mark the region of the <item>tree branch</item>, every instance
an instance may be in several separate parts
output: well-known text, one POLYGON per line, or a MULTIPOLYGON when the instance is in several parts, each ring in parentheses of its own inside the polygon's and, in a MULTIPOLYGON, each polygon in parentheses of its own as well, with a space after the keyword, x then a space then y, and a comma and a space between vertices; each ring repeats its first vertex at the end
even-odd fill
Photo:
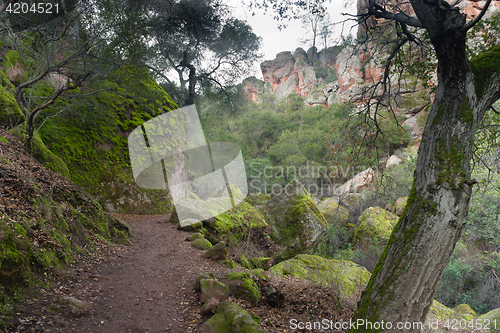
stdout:
POLYGON ((377 18, 383 18, 400 22, 410 26, 417 27, 423 27, 422 23, 416 18, 409 16, 404 13, 400 12, 401 13, 395 13, 388 11, 384 8, 375 2, 375 0, 370 0, 370 2, 368 10, 368 14, 362 14, 365 15, 371 15, 377 18))
POLYGON ((468 23, 463 27, 463 31, 467 31, 470 29, 480 21, 485 14, 489 7, 491 3, 491 0, 487 0, 482 10, 478 16, 468 23))

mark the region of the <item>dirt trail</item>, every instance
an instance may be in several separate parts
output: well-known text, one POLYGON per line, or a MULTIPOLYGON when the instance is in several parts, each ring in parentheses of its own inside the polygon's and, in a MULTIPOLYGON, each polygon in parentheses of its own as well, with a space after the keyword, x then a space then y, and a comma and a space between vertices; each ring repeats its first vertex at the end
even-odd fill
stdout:
POLYGON ((131 226, 133 246, 121 246, 116 250, 110 251, 110 255, 99 263, 87 268, 77 268, 67 281, 53 291, 47 291, 33 303, 20 311, 19 321, 26 324, 17 325, 16 331, 35 331, 64 332, 152 332, 195 332, 204 320, 199 314, 198 296, 193 290, 196 279, 203 272, 214 272, 219 279, 228 270, 216 262, 202 258, 204 251, 193 249, 185 239, 190 233, 181 231, 168 222, 169 216, 133 216, 123 215, 118 217, 131 226), (46 310, 54 300, 64 296, 70 296, 92 303, 91 311, 82 317, 70 318, 46 310), (31 324, 37 321, 39 325, 31 324))

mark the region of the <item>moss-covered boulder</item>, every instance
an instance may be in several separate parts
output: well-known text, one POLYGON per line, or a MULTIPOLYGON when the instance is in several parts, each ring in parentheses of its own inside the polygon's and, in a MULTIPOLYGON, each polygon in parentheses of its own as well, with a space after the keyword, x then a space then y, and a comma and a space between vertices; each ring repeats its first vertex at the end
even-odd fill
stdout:
POLYGON ((200 302, 203 304, 213 298, 220 300, 218 301, 223 301, 229 297, 229 289, 227 285, 221 282, 214 279, 201 279, 199 283, 200 287, 200 302))
POLYGON ((217 260, 225 260, 227 259, 227 255, 228 253, 226 244, 223 240, 214 246, 210 247, 204 255, 203 257, 208 259, 217 260))
POLYGON ((252 275, 256 277, 256 278, 260 280, 269 281, 269 276, 267 272, 264 269, 258 268, 254 269, 253 269, 250 271, 252 275))
POLYGON ((4 71, 0 70, 0 126, 5 127, 11 128, 26 120, 16 101, 13 94, 15 88, 9 80, 7 76, 4 71))
POLYGON ((394 212, 397 216, 401 216, 402 213, 407 203, 408 197, 401 197, 396 200, 394 207, 394 212))
POLYGON ((318 208, 323 214, 327 222, 331 224, 343 225, 349 221, 349 211, 344 207, 340 206, 337 200, 333 198, 328 198, 318 204, 318 208))
POLYGON ((225 241, 228 245, 232 245, 241 241, 252 231, 257 231, 265 228, 268 226, 262 214, 247 202, 243 201, 233 208, 212 218, 203 221, 203 226, 207 232, 206 238, 215 243, 221 241, 225 241))
POLYGON ((375 242, 386 243, 392 231, 392 229, 398 220, 398 216, 391 213, 380 207, 370 207, 365 210, 358 219, 358 221, 353 234, 353 239, 354 243, 370 242, 371 243, 375 242))
POLYGON ((477 319, 480 319, 483 325, 487 322, 490 324, 489 327, 490 328, 489 332, 494 333, 500 333, 500 308, 497 308, 484 314, 478 317, 480 318, 477 319))
POLYGON ((236 304, 228 300, 225 300, 219 304, 216 315, 209 319, 201 328, 200 332, 205 333, 264 333, 268 332, 259 327, 257 322, 246 311, 236 304))
MULTIPOLYGON (((434 329, 434 331, 441 333, 448 332, 450 327, 452 327, 455 320, 459 323, 457 328, 460 328, 460 321, 464 321, 468 323, 475 321, 478 319, 477 313, 467 304, 461 304, 452 309, 434 300, 429 311, 428 315, 426 319, 426 326, 434 329), (445 323, 449 324, 448 328, 444 327, 445 323)), ((484 321, 482 324, 484 325, 484 321)))
POLYGON ((260 294, 259 289, 249 272, 240 271, 242 272, 233 272, 226 274, 227 282, 231 295, 237 298, 245 298, 253 304, 257 304, 260 299, 260 294))
POLYGON ((322 257, 313 255, 300 254, 293 258, 282 262, 272 267, 269 271, 281 275, 290 275, 315 283, 323 285, 336 286, 339 288, 342 297, 350 296, 364 289, 371 275, 365 268, 349 261, 326 259, 322 257))
POLYGON ((272 228, 272 238, 276 243, 284 248, 283 258, 287 259, 305 251, 307 247, 311 245, 321 232, 327 228, 328 224, 325 218, 316 205, 312 198, 302 185, 295 181, 291 181, 283 190, 281 194, 275 195, 267 202, 264 208, 267 215, 267 220, 270 224, 272 228))
MULTIPOLYGON (((51 113, 64 106, 67 110, 56 117, 48 119, 39 131, 41 138, 49 150, 63 159, 69 170, 70 180, 85 188, 96 197, 102 206, 112 212, 145 213, 168 213, 172 208, 166 190, 148 190, 138 187, 135 183, 132 173, 128 148, 128 135, 141 124, 177 107, 170 97, 149 75, 147 69, 127 65, 110 74, 107 79, 95 84, 92 89, 102 90, 96 94, 75 100, 71 105, 64 105, 62 100, 47 108, 44 112, 51 113)), ((82 95, 89 92, 81 90, 82 95)))
POLYGON ((190 241, 194 241, 196 239, 200 238, 204 238, 202 234, 200 233, 195 233, 191 235, 186 238, 186 240, 190 241))
POLYGON ((196 238, 191 244, 191 246, 197 249, 202 250, 209 250, 212 246, 211 242, 203 238, 196 238))

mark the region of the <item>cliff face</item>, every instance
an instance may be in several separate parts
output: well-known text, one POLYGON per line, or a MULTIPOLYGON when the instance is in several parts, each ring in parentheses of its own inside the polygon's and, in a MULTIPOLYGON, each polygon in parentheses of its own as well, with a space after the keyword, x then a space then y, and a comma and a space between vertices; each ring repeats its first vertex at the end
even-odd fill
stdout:
MULTIPOLYGON (((301 48, 296 49, 294 53, 287 51, 277 53, 275 60, 268 60, 261 63, 263 81, 254 77, 243 80, 243 88, 250 100, 259 101, 259 94, 266 92, 273 93, 277 99, 283 99, 291 93, 297 93, 306 98, 305 103, 310 106, 319 105, 327 106, 333 103, 340 103, 350 101, 360 103, 364 101, 363 93, 372 87, 374 83, 381 81, 383 77, 385 60, 378 56, 374 57, 371 50, 378 47, 375 41, 360 47, 346 46, 342 47, 338 46, 319 51, 312 52, 312 48, 306 52, 301 48), (329 71, 332 75, 325 75, 329 71)), ((406 76, 400 80, 391 87, 391 93, 395 101, 392 106, 395 111, 406 119, 405 123, 415 141, 421 136, 427 116, 426 112, 432 100, 432 94, 414 77, 406 76)), ((463 0, 458 5, 467 15, 469 19, 478 15, 486 1, 470 0, 463 0)), ((379 20, 370 19, 365 26, 361 26, 358 35, 362 35, 366 29, 371 29, 380 24, 379 20)), ((493 13, 500 10, 500 0, 494 0, 484 18, 490 18, 493 13)), ((360 14, 366 12, 368 0, 358 0, 357 7, 360 14)), ((413 15, 412 6, 407 3, 397 6, 408 15, 413 15)), ((389 4, 387 0, 378 0, 381 5, 389 4)), ((379 94, 381 90, 375 90, 375 97, 379 94)), ((387 50, 385 57, 391 51, 387 50)))

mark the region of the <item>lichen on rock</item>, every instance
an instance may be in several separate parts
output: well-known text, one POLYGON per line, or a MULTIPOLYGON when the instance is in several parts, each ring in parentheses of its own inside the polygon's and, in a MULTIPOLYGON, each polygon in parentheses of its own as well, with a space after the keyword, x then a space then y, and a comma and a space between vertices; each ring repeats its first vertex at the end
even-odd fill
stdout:
POLYGON ((387 242, 394 226, 398 220, 398 216, 391 213, 380 207, 370 207, 363 212, 359 218, 355 230, 354 228, 353 239, 354 243, 360 243, 367 241, 371 243, 376 242, 387 242))
POLYGON ((364 289, 371 275, 365 268, 349 261, 328 259, 314 255, 300 254, 293 258, 282 262, 272 267, 269 271, 283 276, 290 275, 318 284, 339 287, 341 297, 347 297, 352 296, 364 289))

